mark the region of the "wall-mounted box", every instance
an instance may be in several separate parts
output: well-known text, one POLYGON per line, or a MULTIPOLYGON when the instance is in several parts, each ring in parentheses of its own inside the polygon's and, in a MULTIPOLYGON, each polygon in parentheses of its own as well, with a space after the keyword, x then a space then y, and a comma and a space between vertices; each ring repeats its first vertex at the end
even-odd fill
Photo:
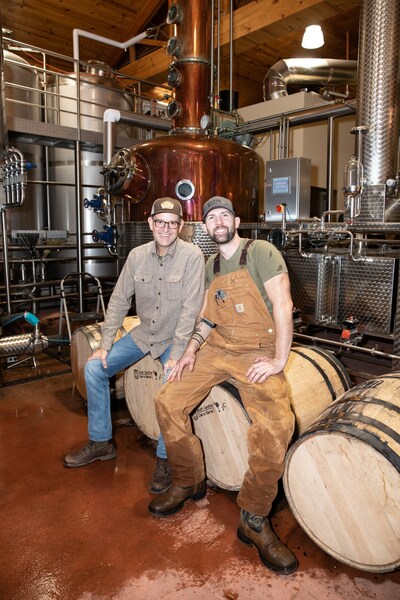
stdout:
POLYGON ((266 222, 280 222, 282 218, 281 213, 276 211, 276 206, 286 203, 286 217, 288 222, 298 219, 310 217, 310 196, 311 174, 311 160, 303 157, 295 157, 269 161, 266 162, 266 176, 265 199, 264 209, 266 222))

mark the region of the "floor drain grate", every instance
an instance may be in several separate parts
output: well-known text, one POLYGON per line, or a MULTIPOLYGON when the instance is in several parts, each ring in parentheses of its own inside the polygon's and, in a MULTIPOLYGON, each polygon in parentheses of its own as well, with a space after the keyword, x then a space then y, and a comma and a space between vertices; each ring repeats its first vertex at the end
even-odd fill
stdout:
POLYGON ((31 382, 45 379, 60 375, 67 374, 72 372, 70 368, 68 369, 64 369, 59 371, 51 372, 53 373, 42 374, 13 381, 7 382, 2 383, 0 387, 9 387, 27 383, 31 382))

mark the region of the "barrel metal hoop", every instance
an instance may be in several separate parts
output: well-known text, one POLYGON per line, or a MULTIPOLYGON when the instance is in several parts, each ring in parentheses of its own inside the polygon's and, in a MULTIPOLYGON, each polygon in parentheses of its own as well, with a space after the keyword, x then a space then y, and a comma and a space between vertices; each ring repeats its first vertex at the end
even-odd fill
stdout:
POLYGON ((347 372, 342 364, 334 355, 329 352, 319 348, 313 346, 313 350, 318 354, 325 358, 331 365, 335 370, 343 385, 343 386, 347 392, 352 387, 352 383, 350 378, 347 372))
POLYGON ((316 431, 318 426, 322 425, 325 429, 327 422, 328 424, 338 418, 342 418, 346 416, 355 417, 363 413, 360 406, 372 405, 381 406, 400 415, 400 406, 397 406, 387 401, 368 396, 368 397, 359 398, 339 399, 335 404, 328 407, 321 413, 321 417, 319 421, 315 423, 315 429, 313 426, 313 431, 316 431), (360 411, 351 412, 351 409, 359 407, 360 411))
POLYGON ((376 380, 383 379, 400 379, 400 374, 398 373, 389 373, 387 374, 381 375, 375 379, 378 379, 376 380))
POLYGON ((348 400, 341 402, 339 399, 338 406, 354 406, 361 403, 370 405, 373 404, 384 407, 397 413, 400 415, 400 405, 398 406, 388 401, 375 398, 371 396, 367 396, 360 398, 349 398, 348 400))
POLYGON ((307 360, 316 368, 323 378, 331 395, 333 401, 334 400, 336 399, 336 395, 332 385, 324 371, 313 359, 305 354, 303 354, 300 350, 293 348, 292 347, 292 351, 301 356, 307 360))
MULTIPOLYGON (((337 421, 328 427, 330 429, 325 429, 323 433, 327 434, 335 432, 345 433, 370 445, 381 454, 400 472, 400 455, 396 454, 387 444, 371 432, 358 428, 353 425, 342 423, 338 423, 337 421)), ((318 429, 309 430, 299 441, 303 441, 313 433, 318 433, 318 429)), ((390 432, 391 430, 380 423, 376 421, 382 431, 390 432)), ((395 437, 400 439, 399 435, 395 433, 395 437)), ((372 425, 374 420, 370 419, 372 425)))
POLYGON ((352 388, 353 391, 362 390, 368 388, 370 383, 377 384, 382 380, 395 380, 399 379, 400 382, 400 374, 398 373, 389 373, 387 374, 381 375, 378 377, 372 380, 367 380, 359 384, 358 384, 352 388))

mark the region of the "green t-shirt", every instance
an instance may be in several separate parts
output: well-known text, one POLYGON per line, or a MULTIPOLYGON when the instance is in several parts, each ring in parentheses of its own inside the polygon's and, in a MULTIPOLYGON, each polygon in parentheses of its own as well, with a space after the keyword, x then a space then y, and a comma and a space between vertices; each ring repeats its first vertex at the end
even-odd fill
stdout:
MULTIPOLYGON (((287 272, 287 268, 280 252, 270 243, 264 240, 254 240, 248 249, 246 267, 260 292, 268 309, 272 314, 272 305, 267 295, 263 284, 270 279, 283 272, 287 272)), ((241 238, 239 246, 233 256, 227 260, 220 256, 220 274, 223 275, 239 270, 241 268, 239 264, 241 253, 248 240, 245 238, 241 238)), ((213 254, 208 260, 206 264, 206 287, 208 288, 211 282, 214 278, 214 259, 217 254, 213 254)))

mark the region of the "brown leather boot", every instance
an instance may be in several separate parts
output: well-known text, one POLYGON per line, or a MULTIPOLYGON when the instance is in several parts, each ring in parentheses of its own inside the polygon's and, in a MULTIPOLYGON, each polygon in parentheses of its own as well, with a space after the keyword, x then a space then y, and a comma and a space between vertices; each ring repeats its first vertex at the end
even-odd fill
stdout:
POLYGON ((157 494, 161 494, 166 492, 170 488, 172 481, 172 470, 169 464, 167 459, 157 457, 156 467, 153 473, 152 479, 149 485, 149 489, 150 493, 157 494))
POLYGON ((206 493, 206 484, 204 480, 203 481, 193 486, 187 487, 171 486, 167 492, 152 500, 148 507, 149 511, 156 516, 169 516, 179 511, 187 500, 199 500, 205 497, 206 493))
POLYGON ((298 563, 296 558, 289 548, 280 541, 272 530, 267 517, 261 517, 253 515, 242 509, 241 511, 239 524, 237 532, 238 538, 246 544, 254 546, 258 551, 261 561, 272 570, 284 574, 291 574, 297 570, 298 563))
POLYGON ((103 461, 113 459, 117 456, 116 448, 112 442, 113 441, 95 442, 89 439, 89 442, 82 447, 79 451, 66 455, 64 459, 64 466, 69 467, 80 467, 85 466, 97 460, 103 461))

